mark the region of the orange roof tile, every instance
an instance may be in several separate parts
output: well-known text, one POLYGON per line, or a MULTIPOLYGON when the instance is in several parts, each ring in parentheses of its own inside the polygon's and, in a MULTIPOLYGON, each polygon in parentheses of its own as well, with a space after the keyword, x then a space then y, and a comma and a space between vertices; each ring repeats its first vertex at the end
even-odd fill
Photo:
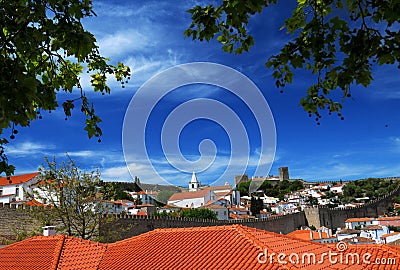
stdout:
POLYGON ((168 200, 169 201, 177 201, 187 199, 199 198, 204 197, 210 192, 210 189, 206 189, 204 190, 192 191, 177 193, 173 194, 168 200))
POLYGON ((4 177, 0 177, 0 186, 4 186, 18 184, 24 183, 32 179, 40 173, 38 172, 34 172, 36 173, 25 174, 16 176, 4 177))
POLYGON ((25 203, 25 205, 32 206, 46 206, 46 205, 34 199, 31 200, 25 203))
POLYGON ((48 237, 35 237, 4 247, 0 249, 0 269, 3 270, 9 269, 18 270, 32 269, 39 270, 57 269, 57 262, 61 252, 63 243, 65 236, 61 235, 60 236, 48 237))
POLYGON ((400 233, 398 232, 393 232, 391 233, 385 234, 380 237, 382 238, 386 238, 390 236, 398 235, 400 233))
POLYGON ((287 234, 287 236, 292 237, 298 239, 312 241, 310 240, 321 239, 325 239, 329 238, 327 233, 325 232, 321 232, 322 238, 320 236, 319 232, 315 231, 307 230, 297 230, 287 234), (313 239, 311 239, 311 232, 312 234, 313 239))
POLYGON ((345 221, 346 222, 361 222, 372 221, 375 219, 373 218, 368 218, 364 217, 366 218, 350 218, 345 221))
POLYGON ((309 241, 300 240, 287 236, 239 225, 230 226, 222 226, 187 228, 157 229, 147 233, 111 244, 100 244, 93 242, 65 236, 43 237, 34 237, 0 249, 0 270, 13 269, 19 270, 32 269, 66 270, 89 269, 103 270, 126 269, 134 270, 151 269, 312 269, 397 269, 400 258, 400 249, 394 246, 366 244, 360 245, 341 244, 345 251, 340 251, 336 244, 326 245, 309 241), (300 257, 309 254, 315 254, 314 259, 296 262, 296 258, 290 254, 296 254, 300 257), (376 259, 390 259, 395 260, 395 264, 378 265, 373 263, 376 259), (359 254, 360 262, 351 263, 345 261, 348 255, 353 258, 352 254, 359 254), (332 263, 326 255, 332 252, 336 253, 337 263, 332 263), (372 263, 368 264, 360 258, 367 253, 371 255, 367 258, 372 263), (285 263, 279 262, 277 257, 280 253, 287 257, 280 257, 285 263), (262 264, 265 252, 268 257, 262 264), (275 254, 271 261, 271 254, 275 254))
POLYGON ((390 217, 379 217, 378 220, 381 221, 393 221, 400 220, 400 216, 392 216, 390 217))

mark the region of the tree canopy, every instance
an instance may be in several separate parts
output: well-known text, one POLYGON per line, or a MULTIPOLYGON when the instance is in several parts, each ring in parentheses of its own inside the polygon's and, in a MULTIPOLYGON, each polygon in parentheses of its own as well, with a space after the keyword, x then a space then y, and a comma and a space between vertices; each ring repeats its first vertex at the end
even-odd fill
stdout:
POLYGON ((98 236, 98 226, 100 222, 100 214, 106 214, 108 209, 104 204, 102 194, 98 192, 101 186, 100 175, 97 171, 88 172, 84 172, 79 169, 71 159, 60 164, 46 159, 46 163, 39 168, 40 174, 40 180, 36 186, 27 196, 49 206, 49 208, 45 208, 39 206, 29 210, 32 215, 43 225, 56 225, 57 229, 69 235, 87 239, 98 236))
POLYGON ((196 208, 194 209, 182 210, 180 213, 180 217, 186 218, 205 219, 211 219, 216 220, 217 218, 217 214, 211 210, 210 209, 202 208, 200 209, 196 208))
MULTIPOLYGON (((400 34, 398 24, 400 20, 399 12, 400 8, 400 2, 395 0, 381 1, 353 0, 298 0, 294 6, 290 17, 285 20, 281 29, 285 29, 292 39, 283 46, 278 54, 269 56, 265 67, 272 68, 277 87, 283 89, 288 84, 292 83, 296 69, 302 69, 307 71, 315 78, 315 82, 309 86, 300 104, 309 115, 316 115, 317 124, 319 124, 322 111, 327 110, 331 113, 335 113, 343 120, 341 110, 345 99, 351 97, 351 86, 355 84, 367 87, 373 79, 372 72, 374 65, 394 64, 398 65, 400 61, 400 34)), ((221 45, 223 50, 230 53, 239 54, 250 50, 254 43, 254 39, 248 28, 252 16, 263 11, 268 12, 271 5, 288 5, 288 3, 275 0, 253 0, 249 1, 229 0, 224 0, 218 5, 196 6, 188 11, 192 17, 192 23, 184 34, 194 40, 207 41, 216 38, 221 45)))
POLYGON ((57 94, 61 92, 72 93, 75 88, 80 92, 78 98, 68 99, 61 104, 66 117, 70 117, 74 108, 78 107, 86 117, 85 128, 89 137, 99 137, 103 134, 99 124, 102 120, 95 112, 94 107, 83 91, 80 77, 83 71, 89 72, 91 89, 102 94, 110 93, 110 88, 107 84, 107 76, 112 74, 123 87, 130 75, 130 68, 121 63, 114 65, 109 64, 108 59, 100 55, 94 35, 85 29, 82 24, 82 19, 96 15, 91 0, 66 0, 62 1, 48 0, 2 0, 0 4, 0 22, 1 26, 0 37, 0 173, 4 172, 8 175, 14 172, 14 166, 8 164, 4 145, 9 142, 6 137, 13 139, 18 132, 18 126, 23 127, 29 126, 32 121, 42 118, 41 112, 56 110, 60 105, 57 101, 57 94), (5 136, 4 130, 8 128, 12 131, 5 136))

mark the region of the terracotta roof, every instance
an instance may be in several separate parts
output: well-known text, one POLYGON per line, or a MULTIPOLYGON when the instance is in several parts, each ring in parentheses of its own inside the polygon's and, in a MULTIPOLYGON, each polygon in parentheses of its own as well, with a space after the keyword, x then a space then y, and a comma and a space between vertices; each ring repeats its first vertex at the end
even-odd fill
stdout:
POLYGON ((57 269, 61 270, 78 269, 97 269, 106 247, 105 245, 72 237, 62 235, 48 237, 38 236, 4 247, 0 249, 0 269, 3 270, 9 269, 18 270, 32 269, 37 270, 42 270, 57 269))
POLYGON ((360 229, 362 230, 382 230, 382 227, 379 225, 367 225, 369 226, 365 226, 360 229))
POLYGON ((138 211, 136 214, 136 216, 147 216, 147 214, 146 213, 142 211, 138 211))
POLYGON ((346 229, 343 229, 339 231, 336 233, 337 235, 342 234, 359 234, 360 232, 359 230, 344 228, 346 229))
POLYGON ((4 177, 0 177, 0 186, 3 186, 12 185, 24 183, 32 179, 40 173, 38 172, 34 172, 36 173, 25 174, 16 176, 4 177))
POLYGON ((211 186, 207 188, 210 189, 214 191, 219 190, 231 190, 232 188, 233 187, 229 184, 230 185, 216 186, 211 186))
POLYGON ((375 219, 373 218, 350 218, 345 221, 346 222, 361 222, 372 221, 375 219))
POLYGON ((106 245, 95 242, 80 239, 71 237, 66 237, 64 241, 63 249, 60 257, 57 270, 97 269, 107 247, 106 245))
POLYGON ((15 196, 15 194, 4 194, 0 196, 1 197, 6 197, 15 196))
POLYGON ((150 204, 142 204, 137 206, 138 207, 149 207, 154 206, 156 205, 150 204))
POLYGON ((46 205, 34 199, 31 200, 25 203, 25 205, 32 206, 46 206, 46 205))
MULTIPOLYGON (((335 245, 327 245, 295 239, 291 237, 239 225, 222 226, 187 228, 159 229, 111 244, 102 244, 61 235, 52 237, 34 237, 5 247, 0 249, 0 270, 18 270, 32 269, 37 270, 62 270, 95 269, 99 270, 142 269, 300 269, 398 269, 398 264, 386 265, 366 264, 361 258, 359 263, 343 263, 338 259, 333 265, 325 255, 331 252, 340 252, 335 245), (305 254, 312 254, 316 255, 316 261, 294 263, 289 261, 290 254, 297 254, 301 257, 305 254), (266 251, 267 255, 276 254, 272 263, 268 260, 264 263, 260 263, 257 259, 264 259, 259 255, 266 251), (280 253, 287 256, 283 259, 287 264, 280 264, 276 257, 280 253)), ((343 259, 348 254, 371 254, 369 261, 374 262, 376 258, 395 259, 397 264, 400 260, 400 249, 392 246, 367 244, 361 245, 348 245, 343 253, 343 259)))
POLYGON ((208 205, 201 206, 198 208, 213 209, 221 209, 228 210, 228 208, 227 207, 216 204, 212 204, 208 205))
POLYGON ((390 217, 380 217, 379 216, 378 221, 393 221, 400 220, 400 216, 392 216, 390 217))
POLYGON ((386 238, 392 236, 397 235, 400 233, 398 232, 392 232, 394 233, 390 233, 382 235, 381 238, 386 238))
POLYGON ((287 234, 287 236, 292 237, 298 239, 311 241, 312 240, 321 239, 325 239, 329 238, 327 233, 325 232, 321 232, 322 236, 322 238, 320 237, 319 232, 315 231, 307 230, 297 230, 287 234), (310 235, 311 233, 309 232, 312 232, 313 239, 311 239, 310 235))
POLYGON ((169 201, 178 201, 186 199, 201 198, 206 196, 210 191, 210 189, 206 189, 204 190, 192 191, 177 193, 173 194, 168 200, 169 201))

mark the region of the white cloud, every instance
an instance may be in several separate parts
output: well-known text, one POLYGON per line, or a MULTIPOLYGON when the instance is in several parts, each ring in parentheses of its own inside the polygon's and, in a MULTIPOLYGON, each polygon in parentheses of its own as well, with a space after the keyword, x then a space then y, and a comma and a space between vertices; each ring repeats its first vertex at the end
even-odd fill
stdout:
POLYGON ((6 146, 6 153, 10 155, 20 156, 31 155, 44 154, 48 154, 50 149, 51 150, 55 149, 55 146, 50 144, 47 145, 34 142, 26 141, 27 142, 18 143, 14 143, 11 145, 6 146))
POLYGON ((112 57, 116 56, 125 55, 128 53, 131 53, 143 51, 154 45, 150 38, 148 34, 143 34, 137 30, 133 29, 129 29, 127 30, 121 31, 103 36, 98 42, 100 49, 101 54, 107 57, 112 57))

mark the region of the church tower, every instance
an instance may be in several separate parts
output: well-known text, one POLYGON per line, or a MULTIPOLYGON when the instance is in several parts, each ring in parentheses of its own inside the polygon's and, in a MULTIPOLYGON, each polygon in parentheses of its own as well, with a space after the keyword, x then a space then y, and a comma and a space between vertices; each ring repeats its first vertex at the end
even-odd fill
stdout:
POLYGON ((196 176, 195 172, 193 172, 191 180, 189 183, 189 191, 195 191, 199 190, 201 185, 196 176))

